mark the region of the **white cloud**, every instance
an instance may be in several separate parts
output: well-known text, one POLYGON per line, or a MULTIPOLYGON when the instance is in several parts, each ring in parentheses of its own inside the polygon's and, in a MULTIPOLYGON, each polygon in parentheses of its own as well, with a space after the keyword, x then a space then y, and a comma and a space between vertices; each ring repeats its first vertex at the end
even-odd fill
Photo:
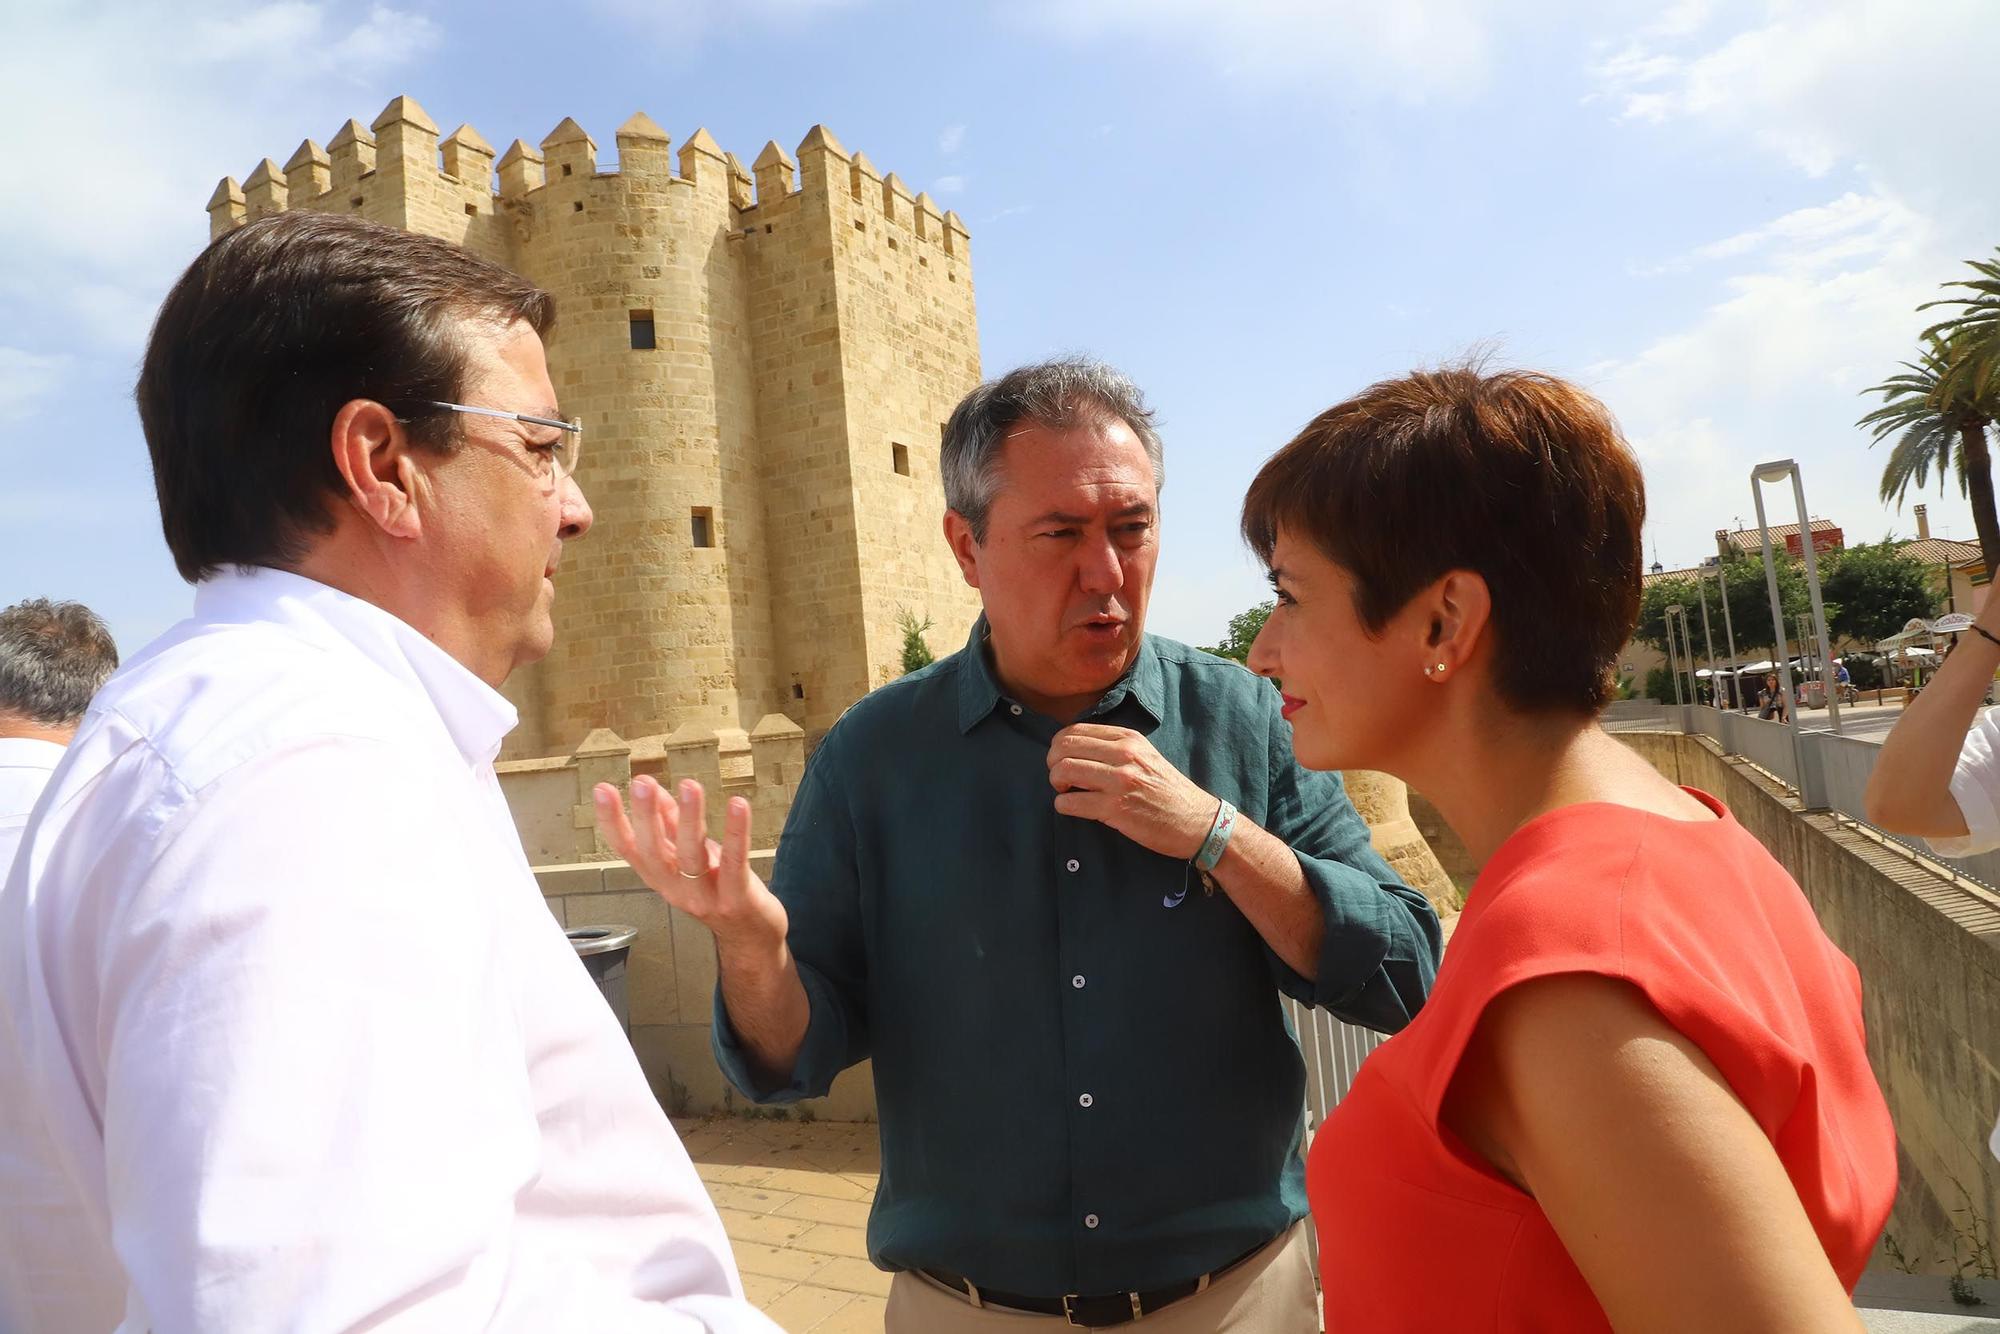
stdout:
POLYGON ((966 186, 966 176, 956 174, 941 176, 936 179, 932 188, 935 193, 942 194, 954 194, 963 192, 966 186))
POLYGON ((1646 125, 1690 124, 1713 132, 1719 142, 1749 139, 1813 177, 1847 166, 1890 185, 1920 207, 1928 207, 1969 182, 2000 178, 2000 137, 1975 131, 1992 118, 1990 81, 1967 73, 2000 67, 2000 23, 1989 0, 1929 0, 1917 7, 1900 0, 1767 0, 1733 31, 1710 33, 1705 25, 1656 24, 1609 51, 1593 69, 1598 87, 1627 120, 1646 125))
MULTIPOLYGON (((1915 308, 1963 272, 1961 260, 1990 252, 2000 204, 2000 150, 1992 136, 1960 131, 1990 119, 1988 90, 1943 72, 2000 64, 2000 28, 1984 0, 1940 0, 1916 10, 1890 0, 1769 0, 1762 7, 1728 11, 1736 26, 1719 28, 1715 12, 1661 21, 1608 48, 1591 70, 1600 94, 1633 134, 1691 138, 1732 154, 1748 143, 1790 181, 1835 180, 1823 204, 1796 209, 1636 272, 1715 285, 1704 310, 1682 328, 1656 333, 1631 355, 1594 369, 1591 378, 1622 419, 1648 470, 1651 530, 1670 562, 1698 557, 1715 526, 1751 514, 1748 475, 1753 462, 1786 455, 1800 459, 1813 510, 1846 525, 1851 540, 1872 540, 1911 521, 1876 497, 1884 455, 1854 423, 1874 402, 1860 392, 1894 373, 1929 320, 1915 308)), ((1954 485, 1942 503, 1929 496, 1934 523, 1965 514, 1954 485)), ((1774 522, 1791 519, 1789 496, 1771 495, 1774 522)))
POLYGON ((963 123, 949 125, 940 134, 938 142, 939 151, 946 155, 953 155, 959 152, 964 144, 967 128, 963 123))
POLYGON ((174 274, 208 238, 204 204, 217 178, 243 176, 265 155, 281 159, 306 135, 323 139, 348 116, 368 120, 398 89, 390 85, 399 68, 438 49, 443 34, 430 19, 385 5, 199 0, 168 6, 119 0, 107 4, 36 6, 9 15, 8 41, 0 49, 0 116, 20 141, 47 144, 61 159, 61 186, 35 207, 0 207, 0 247, 12 270, 1 294, 15 328, 29 321, 53 342, 107 343, 122 356, 144 338, 147 318, 174 274))
POLYGON ((663 53, 692 52, 709 33, 748 21, 764 27, 795 25, 813 20, 826 13, 863 6, 868 0, 587 0, 587 7, 656 43, 663 53))
POLYGON ((1033 25, 1073 40, 1117 39, 1142 43, 1162 43, 1199 53, 1226 74, 1248 80, 1305 78, 1321 85, 1408 103, 1466 97, 1487 87, 1496 65, 1495 28, 1501 21, 1516 23, 1543 4, 1521 3, 1500 12, 1480 0, 1400 0, 1396 3, 1330 3, 1326 0, 1241 0, 1226 6, 1207 0, 1035 0, 1016 11, 1033 25))
POLYGON ((68 356, 42 354, 0 345, 0 423, 10 423, 27 419, 39 404, 60 389, 72 366, 68 356))

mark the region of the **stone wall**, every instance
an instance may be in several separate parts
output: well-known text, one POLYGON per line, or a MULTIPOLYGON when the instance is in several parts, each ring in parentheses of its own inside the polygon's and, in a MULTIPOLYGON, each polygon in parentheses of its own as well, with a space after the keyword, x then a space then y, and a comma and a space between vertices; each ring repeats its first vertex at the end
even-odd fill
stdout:
POLYGON ((1800 883, 1830 938, 1855 962, 1862 976, 1870 1058, 1887 1098, 1899 1137, 1900 1188, 1888 1231, 1906 1256, 1928 1272, 1951 1272, 1954 1241, 1970 1233, 1973 1213, 1990 1229, 2000 1224, 2000 1167, 1986 1145, 2000 1109, 2000 899, 1844 818, 1802 811, 1796 798, 1752 765, 1722 754, 1706 737, 1628 731, 1618 736, 1667 777, 1717 795, 1800 883))

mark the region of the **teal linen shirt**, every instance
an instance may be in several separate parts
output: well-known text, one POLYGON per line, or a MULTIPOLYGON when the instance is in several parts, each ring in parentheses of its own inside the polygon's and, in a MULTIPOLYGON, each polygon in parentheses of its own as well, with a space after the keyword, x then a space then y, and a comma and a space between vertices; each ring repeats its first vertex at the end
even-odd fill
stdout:
POLYGON ((996 1290, 1037 1296, 1153 1289, 1210 1271, 1276 1235, 1306 1212, 1301 1145, 1304 1070, 1278 991, 1381 1031, 1400 1030, 1417 1012, 1435 975, 1441 938, 1434 910, 1378 856, 1338 777, 1299 768, 1276 690, 1234 662, 1148 635, 1133 666, 1085 718, 1142 732, 1173 766, 1293 847, 1327 922, 1315 981, 1286 968, 1224 893, 1207 894, 1185 862, 1150 852, 1104 825, 1055 813, 1045 757, 1061 724, 1007 698, 988 665, 982 620, 966 649, 866 696, 828 732, 809 766, 780 841, 771 886, 789 913, 789 943, 811 1005, 808 1033, 790 1080, 773 1086, 752 1073, 717 992, 713 1044, 725 1074, 755 1102, 823 1095, 838 1071, 873 1057, 883 1164, 868 1230, 869 1253, 880 1267, 945 1269, 996 1290))

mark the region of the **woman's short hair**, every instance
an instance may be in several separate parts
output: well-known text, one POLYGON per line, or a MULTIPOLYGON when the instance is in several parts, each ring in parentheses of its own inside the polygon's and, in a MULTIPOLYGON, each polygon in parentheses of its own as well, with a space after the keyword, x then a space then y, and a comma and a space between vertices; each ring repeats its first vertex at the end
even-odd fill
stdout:
POLYGON ((1640 599, 1644 484, 1639 466, 1607 409, 1595 397, 1557 377, 1530 371, 1485 372, 1476 365, 1458 365, 1381 382, 1320 414, 1261 468, 1244 502, 1241 531, 1268 564, 1279 530, 1311 544, 1353 576, 1357 615, 1376 634, 1420 591, 1451 570, 1476 571, 1491 589, 1494 684, 1503 701, 1522 711, 1594 714, 1611 698, 1614 666, 1636 623, 1640 599))
MULTIPOLYGON (((328 527, 328 503, 341 485, 328 440, 335 415, 351 399, 372 399, 396 410, 430 401, 461 402, 468 360, 465 323, 523 321, 545 336, 554 324, 554 299, 525 278, 445 241, 342 215, 292 211, 241 225, 210 244, 177 282, 160 308, 135 393, 151 458, 166 543, 182 576, 192 583, 227 565, 290 565, 302 558, 309 535, 328 527)), ((409 428, 413 442, 446 450, 455 442, 454 414, 418 417, 409 428)))

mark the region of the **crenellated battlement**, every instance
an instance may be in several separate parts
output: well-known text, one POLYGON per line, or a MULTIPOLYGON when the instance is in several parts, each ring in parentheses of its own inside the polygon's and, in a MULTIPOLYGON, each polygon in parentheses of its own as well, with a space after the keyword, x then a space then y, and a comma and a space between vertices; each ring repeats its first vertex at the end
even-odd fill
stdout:
POLYGON ((368 126, 349 118, 322 147, 309 137, 281 167, 267 157, 240 184, 228 177, 209 200, 212 238, 254 218, 291 208, 354 211, 403 225, 426 208, 449 209, 455 199, 472 218, 510 206, 533 210, 543 191, 589 182, 598 189, 656 190, 670 186, 720 190, 739 217, 737 230, 763 229, 798 206, 821 207, 856 219, 864 232, 877 224, 960 259, 968 259, 969 235, 957 213, 940 211, 926 193, 913 194, 894 172, 884 178, 863 153, 850 154, 823 124, 812 127, 793 154, 768 141, 749 167, 698 128, 675 155, 669 135, 644 112, 637 113, 616 130, 617 166, 602 170, 597 142, 579 122, 566 117, 535 146, 517 137, 501 155, 468 123, 440 141, 438 126, 411 96, 395 97, 368 126))
MULTIPOLYGON (((627 737, 702 737, 705 756, 721 735, 721 782, 754 753, 774 714, 815 735, 900 664, 905 608, 935 620, 934 650, 959 642, 979 610, 946 546, 934 540, 944 518, 938 454, 941 423, 980 377, 976 309, 965 225, 817 124, 792 149, 774 140, 738 156, 701 128, 679 141, 641 111, 599 141, 590 127, 566 117, 542 135, 489 139, 468 123, 444 134, 422 105, 402 95, 367 123, 354 119, 219 184, 207 204, 213 236, 287 210, 345 214, 456 243, 547 290, 561 315, 543 339, 555 401, 590 424, 586 486, 596 517, 592 538, 564 563, 551 656, 508 682, 523 724, 508 741, 507 758, 564 753, 603 727, 627 737)), ((775 831, 783 818, 776 806, 757 817, 775 831)))

